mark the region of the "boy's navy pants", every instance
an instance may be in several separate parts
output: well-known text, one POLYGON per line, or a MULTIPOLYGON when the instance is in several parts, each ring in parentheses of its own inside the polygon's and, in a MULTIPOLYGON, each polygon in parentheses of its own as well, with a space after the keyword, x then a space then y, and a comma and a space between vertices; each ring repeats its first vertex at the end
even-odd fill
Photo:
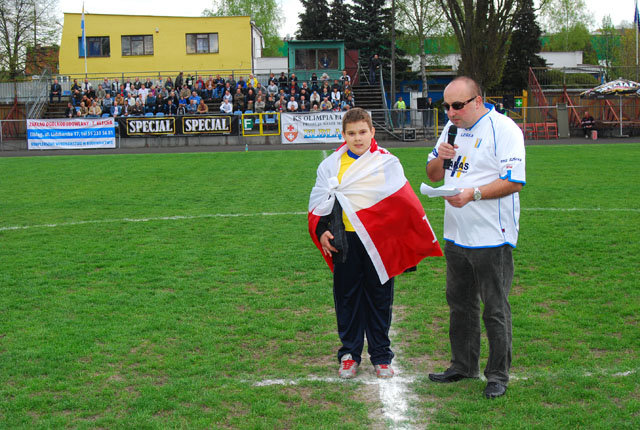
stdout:
POLYGON ((338 327, 338 331, 342 346, 338 352, 338 361, 344 354, 351 354, 354 360, 360 364, 365 332, 367 338, 368 350, 372 364, 390 364, 394 355, 390 348, 390 341, 388 335, 391 322, 394 285, 394 278, 389 279, 385 284, 381 284, 377 273, 363 245, 355 232, 346 232, 348 246, 346 262, 334 264, 334 298, 338 327))

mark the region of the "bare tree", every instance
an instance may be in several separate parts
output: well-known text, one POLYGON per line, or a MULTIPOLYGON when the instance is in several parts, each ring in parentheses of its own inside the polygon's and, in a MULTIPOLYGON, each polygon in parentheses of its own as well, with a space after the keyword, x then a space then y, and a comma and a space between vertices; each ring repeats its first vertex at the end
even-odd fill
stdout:
POLYGON ((418 41, 419 46, 420 68, 420 73, 423 84, 422 89, 423 98, 428 96, 428 85, 426 67, 425 39, 431 36, 442 35, 446 29, 446 21, 442 13, 438 0, 398 0, 396 4, 399 18, 397 22, 401 23, 404 35, 409 39, 418 41))
POLYGON ((461 60, 459 69, 460 73, 472 77, 485 89, 489 89, 500 82, 507 56, 509 40, 514 27, 514 19, 520 8, 520 0, 438 0, 447 19, 452 27, 460 48, 461 60))
POLYGON ((27 48, 54 43, 58 40, 61 27, 54 14, 57 9, 57 0, 0 0, 0 66, 9 79, 14 79, 24 73, 27 52, 27 48))

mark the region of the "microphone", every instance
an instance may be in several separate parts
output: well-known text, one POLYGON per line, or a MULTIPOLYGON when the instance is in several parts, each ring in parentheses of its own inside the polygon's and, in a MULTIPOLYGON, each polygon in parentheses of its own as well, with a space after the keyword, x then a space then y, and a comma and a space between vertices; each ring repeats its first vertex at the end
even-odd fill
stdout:
MULTIPOLYGON (((452 124, 449 128, 448 131, 448 138, 447 143, 453 146, 457 135, 458 129, 457 131, 457 126, 452 124)), ((450 168, 451 168, 452 163, 452 159, 447 159, 449 160, 444 160, 443 164, 443 168, 446 170, 450 168)))

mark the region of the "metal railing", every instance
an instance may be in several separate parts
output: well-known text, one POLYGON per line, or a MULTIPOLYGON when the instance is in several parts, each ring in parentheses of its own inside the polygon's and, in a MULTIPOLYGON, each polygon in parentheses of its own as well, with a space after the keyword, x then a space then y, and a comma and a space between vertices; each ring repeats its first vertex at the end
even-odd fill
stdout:
POLYGON ((27 118, 40 118, 46 107, 49 91, 49 84, 51 80, 51 76, 48 70, 45 70, 36 81, 31 81, 35 83, 32 95, 33 103, 30 109, 27 104, 25 107, 27 111, 27 118))

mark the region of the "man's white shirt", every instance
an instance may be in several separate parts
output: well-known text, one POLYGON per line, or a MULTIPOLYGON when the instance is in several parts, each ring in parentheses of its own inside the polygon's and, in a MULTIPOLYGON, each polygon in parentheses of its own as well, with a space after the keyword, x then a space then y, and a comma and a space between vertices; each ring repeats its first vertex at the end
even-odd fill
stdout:
MULTIPOLYGON (((490 110, 469 129, 459 129, 455 141, 458 147, 450 169, 445 171, 444 185, 460 188, 473 188, 488 184, 499 178, 519 183, 525 184, 525 151, 522 131, 510 118, 495 111, 492 105, 484 104, 490 110)), ((461 208, 456 208, 445 202, 444 239, 462 247, 475 248, 497 247, 506 244, 516 247, 519 228, 520 205, 518 192, 502 198, 471 201, 461 208)), ((428 159, 428 163, 437 158, 440 145, 447 141, 448 131, 452 122, 448 122, 428 159)))

